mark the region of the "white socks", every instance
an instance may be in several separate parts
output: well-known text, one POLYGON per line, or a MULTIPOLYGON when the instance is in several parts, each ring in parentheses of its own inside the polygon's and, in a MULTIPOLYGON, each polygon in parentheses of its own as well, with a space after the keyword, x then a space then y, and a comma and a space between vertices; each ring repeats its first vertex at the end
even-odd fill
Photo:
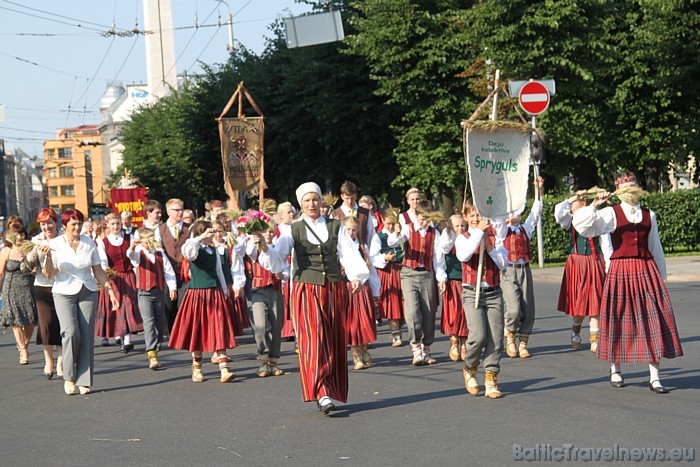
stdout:
POLYGON ((621 371, 620 364, 618 363, 613 363, 610 368, 611 374, 611 381, 614 382, 622 382, 623 380, 622 376, 621 375, 621 371))
POLYGON ((660 381, 659 370, 659 363, 649 363, 650 381, 651 382, 653 387, 662 387, 662 385, 660 381))

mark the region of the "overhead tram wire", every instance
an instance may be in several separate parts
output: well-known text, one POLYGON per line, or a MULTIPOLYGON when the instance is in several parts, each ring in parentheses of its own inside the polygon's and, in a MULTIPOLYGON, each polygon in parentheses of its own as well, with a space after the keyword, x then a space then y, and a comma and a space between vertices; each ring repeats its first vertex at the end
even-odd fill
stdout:
MULTIPOLYGON (((174 65, 167 71, 166 75, 171 72, 173 68, 175 68, 177 64, 180 60, 188 48, 199 31, 199 25, 195 24, 195 30, 194 32, 176 59, 174 65)), ((218 8, 217 4, 212 10, 208 16, 204 19, 204 23, 211 17, 218 8)), ((197 14, 195 12, 195 19, 197 18, 197 14)), ((172 29, 175 30, 175 28, 172 29)))
POLYGON ((90 79, 87 77, 78 76, 73 73, 71 73, 55 69, 35 62, 30 60, 2 52, 0 52, 0 55, 4 55, 25 63, 42 68, 61 74, 72 77, 79 78, 90 79))
MULTIPOLYGON (((121 65, 116 73, 114 77, 109 83, 110 86, 114 84, 117 80, 122 70, 126 64, 138 41, 140 37, 136 36, 134 39, 133 43, 121 65)), ((100 96, 97 101, 87 109, 94 109, 98 105, 102 98, 102 96, 100 96)), ((89 110, 83 113, 92 113, 95 111, 89 110)))
POLYGON ((214 33, 201 51, 200 53, 192 64, 188 69, 192 69, 194 66, 199 60, 201 56, 207 49, 216 36, 220 31, 218 30, 214 32, 214 33))
POLYGON ((40 134, 46 134, 53 135, 56 133, 34 130, 30 130, 18 128, 2 126, 0 126, 0 129, 22 132, 40 134))
MULTIPOLYGON (((76 102, 80 102, 83 98, 87 99, 87 94, 92 84, 95 80, 95 78, 100 70, 106 59, 115 41, 115 37, 113 37, 104 55, 93 76, 87 84, 85 89, 78 99, 76 99, 76 102)), ((84 104, 84 110, 86 110, 86 104, 84 104)))
MULTIPOLYGON (((11 4, 28 10, 46 14, 53 16, 58 17, 80 23, 76 26, 83 27, 82 24, 89 24, 103 28, 111 29, 110 26, 102 24, 80 19, 71 17, 48 11, 35 8, 29 7, 20 3, 15 2, 8 0, 0 0, 6 3, 11 4)), ((123 31, 127 31, 126 29, 120 28, 115 28, 123 31)), ((29 13, 23 12, 18 12, 25 15, 29 13)))
POLYGON ((47 18, 42 16, 36 15, 29 13, 12 9, 10 8, 0 6, 0 10, 1 9, 32 17, 56 23, 70 26, 75 27, 86 30, 90 30, 98 32, 101 32, 102 30, 94 28, 66 22, 51 18, 47 18))

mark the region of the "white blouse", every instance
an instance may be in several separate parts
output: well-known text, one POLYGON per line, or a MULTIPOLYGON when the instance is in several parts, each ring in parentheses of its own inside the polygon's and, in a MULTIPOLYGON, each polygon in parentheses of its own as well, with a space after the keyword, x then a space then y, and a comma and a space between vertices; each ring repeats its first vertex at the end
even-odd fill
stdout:
POLYGON ((98 291, 98 286, 92 274, 92 267, 101 264, 96 244, 87 236, 81 235, 79 244, 76 250, 72 249, 64 234, 49 241, 49 245, 52 250, 51 257, 54 267, 58 272, 55 277, 52 292, 64 295, 74 295, 79 293, 83 285, 90 291, 98 291))
MULTIPOLYGON (((36 272, 34 284, 35 286, 46 287, 52 287, 54 282, 53 280, 48 278, 44 275, 42 266, 46 260, 45 256, 35 248, 28 257, 31 263, 35 257, 36 258, 40 266, 36 268, 36 272)), ((49 244, 49 240, 45 239, 45 234, 42 232, 32 238, 32 242, 40 246, 49 244)))

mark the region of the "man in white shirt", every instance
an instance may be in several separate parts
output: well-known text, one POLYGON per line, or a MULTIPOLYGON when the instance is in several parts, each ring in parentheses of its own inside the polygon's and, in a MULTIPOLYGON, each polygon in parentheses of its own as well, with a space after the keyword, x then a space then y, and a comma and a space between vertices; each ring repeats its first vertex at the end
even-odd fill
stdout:
POLYGON ((182 297, 183 297, 187 287, 180 276, 180 272, 182 264, 182 247, 189 236, 189 226, 183 223, 184 204, 182 200, 174 198, 166 202, 166 211, 168 215, 167 221, 159 225, 154 232, 156 239, 159 240, 177 278, 177 297, 173 301, 169 292, 165 290, 163 301, 165 315, 169 330, 172 330, 182 297))

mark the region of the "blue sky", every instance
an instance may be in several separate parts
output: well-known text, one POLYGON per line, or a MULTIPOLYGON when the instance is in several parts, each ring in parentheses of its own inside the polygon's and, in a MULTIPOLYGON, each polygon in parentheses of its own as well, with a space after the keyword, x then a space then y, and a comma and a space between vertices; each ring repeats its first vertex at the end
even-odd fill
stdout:
MULTIPOLYGON (((145 48, 143 36, 123 37, 103 37, 100 33, 109 30, 114 22, 117 31, 131 30, 144 28, 142 0, 0 0, 0 103, 5 105, 5 121, 0 123, 0 138, 31 155, 42 155, 42 140, 54 138, 56 129, 99 122, 99 100, 109 82, 119 81, 124 84, 146 82, 145 48)), ((221 63, 227 59, 228 32, 225 24, 229 10, 233 15, 234 38, 236 43, 259 53, 264 49, 265 37, 271 35, 268 26, 277 18, 308 12, 312 7, 289 0, 228 0, 224 3, 216 0, 171 0, 178 73, 196 74, 200 69, 198 60, 208 64, 221 63), (196 16, 200 27, 194 28, 196 16), (219 21, 219 15, 222 27, 215 26, 219 21)))

